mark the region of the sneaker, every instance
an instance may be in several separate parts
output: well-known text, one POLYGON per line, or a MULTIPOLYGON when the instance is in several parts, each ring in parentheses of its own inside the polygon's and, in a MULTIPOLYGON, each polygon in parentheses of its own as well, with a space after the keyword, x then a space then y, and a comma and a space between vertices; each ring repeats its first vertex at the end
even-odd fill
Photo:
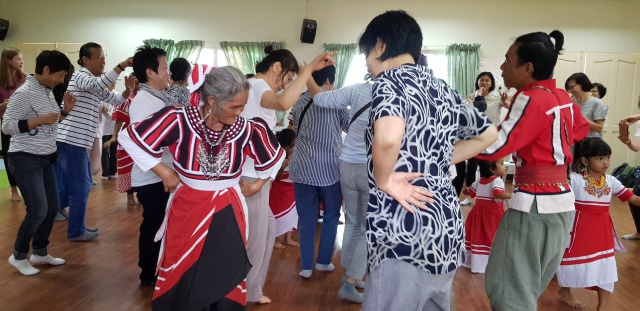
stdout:
POLYGON ((63 220, 67 220, 68 218, 68 213, 65 208, 60 208, 59 211, 54 219, 54 220, 58 220, 62 221, 63 220))
MULTIPOLYGON (((357 280, 355 284, 355 287, 359 289, 364 289, 365 287, 365 282, 361 280, 357 280)), ((348 277, 344 273, 341 279, 341 284, 344 283, 346 283, 346 278, 348 277)))
POLYGON ((39 270, 33 267, 26 259, 20 260, 14 259, 16 258, 12 255, 11 255, 8 260, 9 263, 17 269, 21 274, 26 275, 34 275, 40 272, 39 271, 39 270))
POLYGON ((363 301, 364 294, 357 291, 354 285, 355 284, 351 284, 344 282, 346 283, 343 283, 338 292, 338 296, 342 299, 356 303, 362 303, 363 301))
POLYGON ((107 180, 110 178, 106 176, 102 176, 101 179, 102 181, 107 180))
POLYGON ((623 234, 622 239, 629 240, 640 240, 640 233, 633 233, 635 234, 630 234, 624 235, 623 234))
POLYGON ((115 175, 111 175, 107 177, 109 178, 107 179, 115 179, 119 178, 115 175))
POLYGON ((61 265, 65 263, 65 260, 60 258, 56 258, 50 255, 42 256, 32 254, 29 261, 34 265, 45 264, 53 265, 54 266, 61 265))
POLYGON ((94 239, 99 236, 99 232, 90 232, 85 230, 80 236, 68 239, 69 242, 80 242, 89 241, 94 239))

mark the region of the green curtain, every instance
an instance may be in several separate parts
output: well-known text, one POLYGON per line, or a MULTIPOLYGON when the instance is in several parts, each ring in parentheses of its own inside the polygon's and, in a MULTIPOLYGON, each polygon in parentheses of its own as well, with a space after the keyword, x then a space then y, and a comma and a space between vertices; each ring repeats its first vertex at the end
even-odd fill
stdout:
POLYGON ((170 56, 174 54, 175 44, 174 40, 168 39, 145 39, 147 40, 143 40, 144 45, 149 46, 153 48, 160 48, 164 50, 166 52, 167 56, 167 60, 169 64, 172 59, 172 57, 170 61, 170 56))
POLYGON ((167 55, 167 59, 170 63, 174 58, 183 58, 188 59, 191 55, 195 54, 196 56, 195 60, 203 48, 204 48, 205 42, 201 40, 185 40, 177 42, 174 46, 174 52, 172 56, 167 55))
POLYGON ((448 77, 450 85, 463 97, 467 96, 475 91, 474 83, 476 77, 479 72, 479 56, 478 51, 480 47, 480 44, 453 44, 446 47, 446 54, 448 61, 448 77))
POLYGON ((339 53, 335 56, 336 66, 336 79, 334 87, 337 89, 341 88, 343 86, 351 63, 358 50, 357 51, 358 46, 355 42, 350 44, 324 44, 324 48, 326 52, 335 52, 339 53))
POLYGON ((264 52, 264 48, 269 45, 272 45, 274 50, 283 49, 286 44, 283 42, 239 42, 221 41, 220 46, 226 58, 229 65, 237 67, 245 74, 255 74, 255 65, 262 60, 266 55, 264 52))

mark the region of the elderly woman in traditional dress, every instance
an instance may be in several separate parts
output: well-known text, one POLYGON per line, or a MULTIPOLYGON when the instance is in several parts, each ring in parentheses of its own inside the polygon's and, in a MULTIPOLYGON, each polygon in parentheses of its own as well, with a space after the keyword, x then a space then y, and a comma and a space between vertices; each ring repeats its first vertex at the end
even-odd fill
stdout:
POLYGON ((250 268, 246 252, 247 232, 245 196, 251 196, 261 188, 262 182, 240 184, 241 169, 247 156, 253 158, 256 172, 260 179, 274 179, 284 158, 284 152, 265 122, 259 118, 249 120, 239 116, 247 101, 250 86, 243 73, 233 67, 219 67, 208 74, 200 91, 205 107, 186 106, 181 108, 167 107, 141 122, 134 124, 121 134, 120 142, 131 157, 143 170, 151 170, 161 177, 166 190, 173 192, 166 211, 165 221, 155 239, 163 238, 163 247, 160 253, 158 277, 152 306, 154 310, 244 310, 246 299, 245 278, 250 268), (169 148, 174 158, 174 170, 162 164, 160 158, 163 148, 169 148))

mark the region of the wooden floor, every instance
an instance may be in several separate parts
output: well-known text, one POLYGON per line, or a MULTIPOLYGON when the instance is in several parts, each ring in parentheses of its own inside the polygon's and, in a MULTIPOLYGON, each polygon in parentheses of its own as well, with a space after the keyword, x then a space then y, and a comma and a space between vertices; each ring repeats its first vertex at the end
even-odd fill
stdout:
MULTIPOLYGON (((94 241, 85 243, 70 243, 66 241, 66 221, 56 221, 52 235, 49 251, 52 255, 66 259, 66 264, 58 267, 43 267, 37 276, 22 276, 5 261, 11 254, 16 233, 25 213, 24 203, 10 203, 10 189, 0 189, 0 248, 5 254, 0 263, 0 310, 97 310, 150 310, 152 291, 151 287, 140 287, 138 278, 139 270, 137 266, 138 246, 138 228, 141 218, 141 206, 126 206, 126 196, 116 192, 116 180, 99 182, 91 192, 87 215, 87 226, 99 227, 101 236, 94 241)), ((336 297, 342 269, 327 273, 315 272, 310 280, 302 280, 298 275, 300 262, 297 248, 289 247, 283 250, 274 250, 269 273, 264 292, 274 300, 270 305, 250 306, 249 310, 261 311, 282 310, 360 310, 360 305, 347 303, 336 297)), ((619 279, 608 310, 640 310, 640 241, 623 241, 629 253, 617 254, 619 279)), ((453 283, 452 310, 460 311, 477 310, 490 310, 484 290, 484 275, 472 274, 465 268, 459 268, 453 283)), ((611 212, 618 234, 634 232, 633 223, 627 206, 616 199, 611 212)), ((539 310, 577 310, 564 305, 556 298, 557 284, 554 279, 539 301, 539 310)), ((589 306, 582 310, 596 310, 597 298, 595 292, 582 289, 575 289, 576 296, 589 306)), ((333 263, 339 267, 340 245, 343 229, 340 225, 333 263)), ((464 207, 464 215, 468 213, 469 207, 464 207)))

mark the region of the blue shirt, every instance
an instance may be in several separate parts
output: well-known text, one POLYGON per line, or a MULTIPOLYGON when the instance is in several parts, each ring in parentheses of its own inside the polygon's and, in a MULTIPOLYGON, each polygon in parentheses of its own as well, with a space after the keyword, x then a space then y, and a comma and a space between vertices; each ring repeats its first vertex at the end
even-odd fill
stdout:
POLYGON ((366 138, 368 161, 370 198, 366 218, 366 234, 368 245, 369 269, 373 270, 380 264, 389 259, 403 260, 431 274, 445 274, 453 271, 463 262, 464 230, 458 198, 450 180, 449 169, 455 142, 460 139, 469 139, 479 135, 489 127, 490 123, 484 115, 470 105, 443 81, 435 78, 430 70, 420 65, 404 65, 386 71, 378 76, 373 87, 373 98, 370 119, 371 126, 367 129, 366 138), (433 193, 435 202, 427 205, 427 210, 417 209, 413 215, 400 206, 398 202, 376 186, 373 178, 372 145, 374 132, 373 125, 377 120, 387 116, 401 117, 405 122, 405 131, 394 172, 419 172, 423 174, 420 178, 410 181, 413 185, 420 186, 433 193))
POLYGON ((348 128, 348 114, 346 110, 325 108, 312 104, 306 111, 301 124, 299 123, 302 112, 311 99, 310 93, 305 92, 292 108, 290 116, 297 134, 295 147, 290 161, 290 179, 294 182, 314 186, 331 186, 340 180, 339 167, 339 157, 342 147, 342 131, 348 128))
POLYGON ((314 104, 323 107, 337 109, 345 109, 349 106, 349 127, 348 132, 344 141, 344 145, 339 159, 349 163, 360 164, 367 162, 367 156, 364 136, 369 120, 369 109, 365 110, 351 123, 354 116, 364 106, 370 103, 372 99, 372 89, 373 85, 370 83, 360 83, 332 91, 318 93, 314 98, 314 104))

